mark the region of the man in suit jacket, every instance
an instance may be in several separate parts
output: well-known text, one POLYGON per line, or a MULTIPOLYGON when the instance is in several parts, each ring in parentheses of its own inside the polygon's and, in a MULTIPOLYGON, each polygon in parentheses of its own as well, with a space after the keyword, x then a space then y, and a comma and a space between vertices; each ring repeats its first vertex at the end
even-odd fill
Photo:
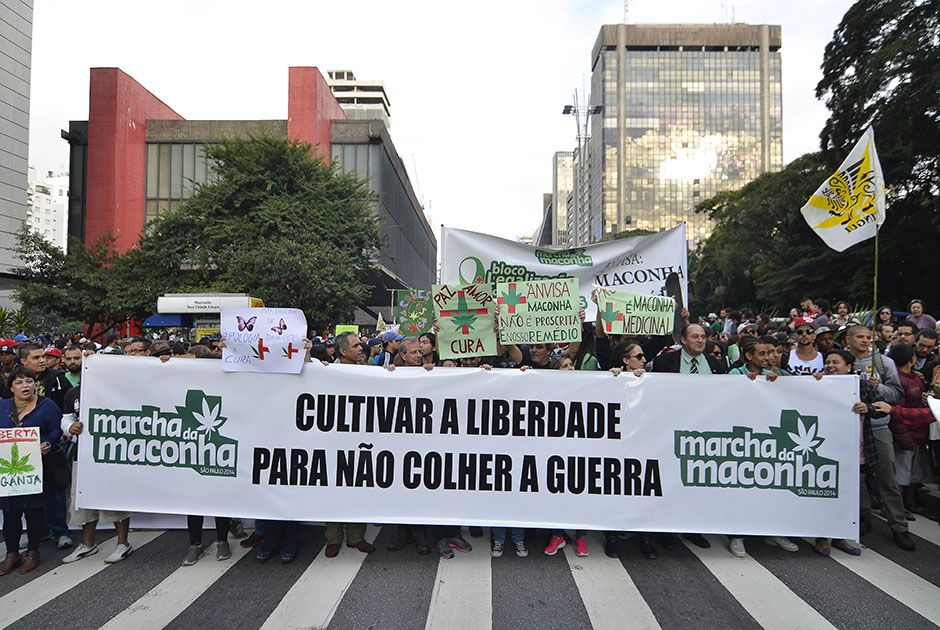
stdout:
MULTIPOLYGON (((653 361, 652 372, 692 374, 725 374, 726 366, 716 358, 704 353, 708 335, 703 326, 695 323, 684 325, 680 334, 681 349, 660 354, 653 361)), ((651 536, 647 534, 641 534, 640 542, 641 550, 647 558, 655 558, 655 551, 652 547, 651 536)), ((676 549, 679 545, 677 534, 664 534, 659 537, 660 544, 667 549, 676 549)), ((707 548, 711 546, 708 540, 700 534, 687 534, 683 536, 698 547, 707 548)))
POLYGON ((656 357, 653 362, 653 372, 665 372, 689 374, 693 373, 704 374, 723 374, 727 371, 723 364, 714 357, 704 354, 707 338, 707 333, 702 325, 693 323, 683 327, 680 336, 681 350, 664 353, 656 357))

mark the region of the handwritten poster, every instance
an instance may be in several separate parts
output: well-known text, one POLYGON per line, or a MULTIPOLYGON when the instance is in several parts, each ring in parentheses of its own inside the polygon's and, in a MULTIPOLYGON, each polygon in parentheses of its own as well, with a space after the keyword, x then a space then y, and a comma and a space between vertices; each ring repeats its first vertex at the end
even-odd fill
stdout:
POLYGON ((432 298, 435 317, 438 327, 438 342, 439 354, 442 359, 493 355, 497 354, 493 297, 488 284, 478 284, 462 285, 434 285, 432 289, 432 298))
POLYGON ((559 278, 544 280, 497 283, 496 299, 499 306, 499 341, 504 344, 561 343, 577 342, 581 340, 581 322, 579 316, 580 303, 579 296, 579 281, 575 278, 559 278))
POLYGON ((597 287, 596 291, 598 307, 605 331, 609 334, 644 335, 668 335, 672 334, 676 306, 674 299, 667 297, 621 292, 597 287))
POLYGON ((221 312, 221 335, 225 343, 223 350, 223 370, 233 372, 263 372, 299 374, 303 368, 305 355, 304 342, 307 331, 307 323, 302 310, 289 308, 256 308, 222 307, 221 312))

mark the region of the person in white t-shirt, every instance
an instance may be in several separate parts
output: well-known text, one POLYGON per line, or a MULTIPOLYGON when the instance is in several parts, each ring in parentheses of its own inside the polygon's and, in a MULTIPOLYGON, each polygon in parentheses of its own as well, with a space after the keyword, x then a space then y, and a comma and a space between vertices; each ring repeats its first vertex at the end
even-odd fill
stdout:
POLYGON ((788 356, 787 369, 792 375, 811 375, 824 370, 824 356, 815 348, 816 326, 810 318, 804 318, 795 322, 794 333, 797 342, 796 349, 788 356))

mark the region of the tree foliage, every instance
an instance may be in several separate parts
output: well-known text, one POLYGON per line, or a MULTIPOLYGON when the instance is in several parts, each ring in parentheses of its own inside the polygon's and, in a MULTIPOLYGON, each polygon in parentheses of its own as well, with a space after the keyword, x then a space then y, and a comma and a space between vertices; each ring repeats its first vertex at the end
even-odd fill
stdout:
POLYGON ((137 272, 148 278, 150 289, 164 286, 172 278, 180 290, 234 292, 246 292, 263 299, 268 306, 301 307, 311 322, 329 322, 350 319, 355 306, 367 298, 369 287, 361 280, 378 252, 380 238, 370 194, 365 183, 352 175, 343 173, 310 154, 310 145, 279 139, 263 138, 248 140, 230 140, 207 148, 208 157, 215 163, 213 182, 198 188, 193 196, 177 210, 152 222, 141 241, 137 258, 137 272))
POLYGON ((802 156, 778 173, 765 174, 738 191, 723 193, 698 205, 697 211, 706 212, 716 221, 712 236, 696 250, 690 261, 691 290, 696 307, 714 309, 727 305, 767 305, 786 310, 804 295, 849 300, 861 308, 869 308, 873 300, 874 241, 854 245, 842 254, 829 249, 808 227, 798 211, 815 189, 836 169, 867 126, 873 125, 887 189, 887 219, 880 232, 879 301, 903 307, 914 296, 928 301, 928 310, 940 310, 940 256, 940 209, 937 183, 940 179, 940 117, 937 96, 940 92, 940 0, 863 0, 851 5, 826 49, 822 80, 817 87, 817 95, 825 100, 831 113, 821 134, 821 153, 802 156))
POLYGON ((194 195, 179 208, 149 223, 138 245, 123 253, 116 251, 113 238, 86 245, 73 241, 67 255, 34 234, 26 232, 21 236, 20 254, 25 264, 18 271, 25 281, 17 297, 34 312, 51 312, 67 319, 110 324, 129 318, 142 318, 154 312, 157 296, 172 292, 246 292, 263 299, 268 306, 302 308, 311 322, 330 322, 350 319, 355 306, 365 301, 369 288, 362 280, 381 244, 371 196, 364 182, 311 156, 309 145, 280 139, 262 138, 247 140, 230 140, 205 148, 213 166, 212 182, 197 187, 194 195))
POLYGON ((113 238, 103 238, 88 245, 72 239, 67 254, 36 233, 25 228, 19 235, 17 253, 23 265, 15 270, 23 282, 15 291, 15 297, 27 310, 41 315, 52 314, 65 320, 85 322, 91 326, 100 324, 107 328, 126 319, 143 317, 153 312, 154 303, 124 284, 127 275, 123 273, 125 256, 118 252, 113 238))

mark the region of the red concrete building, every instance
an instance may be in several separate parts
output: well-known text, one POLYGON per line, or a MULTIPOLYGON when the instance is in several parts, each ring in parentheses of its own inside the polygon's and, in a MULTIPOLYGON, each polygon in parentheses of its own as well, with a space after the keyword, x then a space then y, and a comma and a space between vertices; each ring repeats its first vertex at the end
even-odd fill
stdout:
MULTIPOLYGON (((127 249, 138 241, 145 223, 145 192, 147 160, 148 125, 154 121, 184 120, 182 116, 119 68, 94 68, 90 70, 89 117, 87 122, 71 123, 69 132, 62 135, 72 144, 82 148, 85 160, 71 159, 72 173, 78 166, 83 181, 73 197, 76 204, 70 203, 70 234, 88 242, 113 233, 120 249, 127 249)), ((329 154, 331 121, 347 118, 317 67, 291 67, 288 74, 288 103, 287 136, 310 144, 328 160, 329 154)))

